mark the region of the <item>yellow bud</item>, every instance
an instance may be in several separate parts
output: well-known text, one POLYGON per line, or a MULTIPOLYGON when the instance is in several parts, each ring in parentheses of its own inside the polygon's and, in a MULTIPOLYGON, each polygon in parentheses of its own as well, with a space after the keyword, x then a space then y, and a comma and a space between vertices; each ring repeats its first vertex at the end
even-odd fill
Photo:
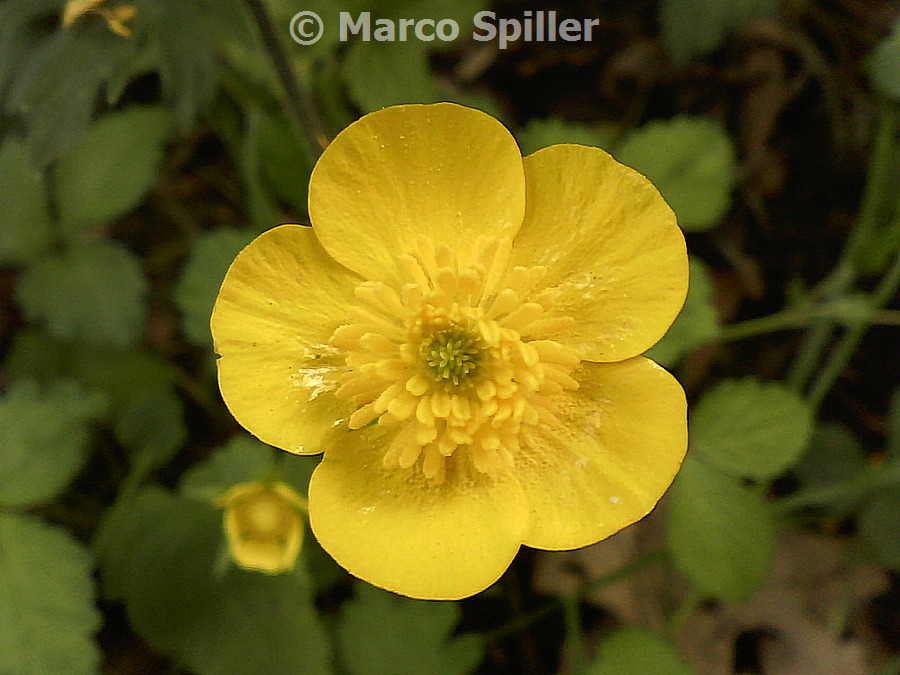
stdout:
POLYGON ((239 567, 274 574, 290 571, 294 568, 304 535, 304 525, 301 511, 306 512, 306 501, 286 484, 277 482, 252 482, 239 484, 232 487, 216 501, 216 506, 224 509, 224 529, 227 539, 230 557, 239 567))

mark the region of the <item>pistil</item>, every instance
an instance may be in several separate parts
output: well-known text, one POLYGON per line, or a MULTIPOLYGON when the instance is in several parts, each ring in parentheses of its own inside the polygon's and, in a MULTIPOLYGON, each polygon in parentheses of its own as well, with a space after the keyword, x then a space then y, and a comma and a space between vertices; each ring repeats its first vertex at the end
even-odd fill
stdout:
POLYGON ((479 339, 463 327, 455 326, 435 332, 421 343, 420 352, 428 369, 437 383, 458 386, 471 383, 472 379, 479 367, 482 357, 482 350, 479 346, 479 339))

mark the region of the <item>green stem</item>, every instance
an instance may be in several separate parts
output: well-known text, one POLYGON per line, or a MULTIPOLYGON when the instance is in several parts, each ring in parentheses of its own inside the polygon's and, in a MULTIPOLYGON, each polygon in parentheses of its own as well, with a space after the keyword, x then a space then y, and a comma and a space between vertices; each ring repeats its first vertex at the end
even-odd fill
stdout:
POLYGON ((580 611, 580 598, 576 595, 570 595, 562 599, 566 631, 566 647, 570 662, 569 671, 575 675, 581 675, 587 671, 590 660, 584 640, 580 611))
MULTIPOLYGON (((788 376, 788 382, 791 387, 798 391, 802 390, 810 378, 824 350, 830 339, 834 324, 833 320, 828 318, 817 318, 812 324, 802 343, 798 355, 788 376)), ((838 297, 848 292, 854 283, 855 277, 855 271, 848 259, 846 253, 833 272, 821 283, 813 296, 822 295, 828 297, 838 297)))
POLYGON ((582 587, 577 592, 580 599, 588 595, 620 581, 651 565, 664 561, 667 557, 667 551, 665 547, 661 547, 648 552, 625 564, 616 570, 596 579, 582 587))
MULTIPOLYGON (((666 549, 662 547, 644 554, 615 570, 580 587, 571 597, 579 601, 587 595, 624 579, 649 566, 665 560, 667 556, 666 549)), ((563 599, 555 599, 529 613, 517 616, 506 623, 484 634, 485 641, 489 642, 496 641, 523 630, 532 624, 563 609, 563 599)))
POLYGON ((737 341, 752 337, 789 329, 801 328, 807 325, 812 318, 807 311, 785 310, 784 311, 722 327, 719 333, 712 341, 719 343, 725 343, 737 341))
MULTIPOLYGON (((847 319, 846 315, 838 308, 825 307, 815 310, 787 310, 770 315, 749 320, 723 327, 715 338, 710 342, 721 343, 727 343, 784 330, 804 328, 814 321, 825 319, 835 321, 847 319)), ((873 311, 864 322, 869 325, 878 325, 895 326, 900 325, 900 310, 873 311)))
MULTIPOLYGON (((892 178, 896 169, 893 161, 894 139, 898 115, 896 106, 885 102, 880 111, 879 125, 874 141, 869 163, 868 177, 859 212, 837 267, 818 289, 825 300, 838 298, 848 293, 854 284, 861 255, 876 235, 881 209, 887 196, 893 194, 892 178)), ((798 391, 802 390, 810 379, 830 339, 834 324, 833 320, 822 318, 815 321, 806 336, 788 377, 789 384, 798 391)), ((823 370, 828 372, 826 378, 821 371, 816 381, 812 386, 810 398, 818 405, 848 359, 865 329, 865 323, 861 322, 855 325, 831 354, 823 370)))
POLYGON ((674 612, 670 616, 667 622, 666 631, 670 637, 673 639, 689 617, 694 613, 705 597, 697 589, 692 587, 689 590, 682 601, 674 612))
POLYGON ((900 462, 891 462, 885 465, 875 465, 867 467, 848 479, 831 484, 803 489, 773 504, 777 514, 784 516, 803 508, 856 500, 888 487, 900 485, 900 462))
MULTIPOLYGON (((813 409, 818 408, 822 401, 841 373, 846 364, 852 356, 856 347, 870 324, 864 321, 858 321, 848 329, 829 356, 825 364, 821 369, 809 390, 808 399, 813 409)), ((891 267, 881 280, 875 291, 871 296, 873 307, 877 308, 888 302, 895 294, 900 284, 900 254, 896 254, 891 267)))
POLYGON ((896 195, 894 180, 896 168, 894 161, 895 142, 898 120, 898 107, 891 103, 884 103, 879 112, 878 126, 873 143, 866 187, 856 221, 847 246, 849 254, 859 267, 863 265, 867 247, 871 247, 874 239, 878 238, 879 221, 882 215, 882 209, 887 197, 896 195))
POLYGON ((262 41, 286 94, 288 109, 303 131, 313 164, 329 141, 311 94, 297 79, 269 15, 261 0, 246 0, 251 13, 259 30, 262 41))

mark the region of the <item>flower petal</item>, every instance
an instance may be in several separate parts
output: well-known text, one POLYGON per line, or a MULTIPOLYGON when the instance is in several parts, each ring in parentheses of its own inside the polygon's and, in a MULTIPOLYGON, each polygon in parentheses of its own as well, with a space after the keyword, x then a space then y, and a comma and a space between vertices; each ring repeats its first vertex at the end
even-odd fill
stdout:
POLYGON ((575 145, 554 145, 526 157, 527 205, 525 220, 514 242, 513 263, 526 266, 543 265, 549 269, 544 283, 554 289, 547 299, 559 314, 576 318, 574 327, 554 338, 578 350, 586 360, 597 361, 619 361, 644 352, 661 338, 683 306, 688 282, 688 262, 683 234, 677 226, 675 216, 653 185, 645 178, 597 148, 575 145))
POLYGON ((498 121, 480 111, 448 103, 429 105, 406 105, 391 107, 366 115, 342 131, 324 151, 312 173, 309 190, 309 213, 318 237, 324 247, 339 262, 370 280, 397 281, 397 254, 414 251, 418 237, 424 235, 458 250, 479 235, 511 238, 520 227, 525 208, 525 182, 520 151, 509 131, 498 121))
POLYGON ((523 541, 526 545, 549 550, 564 550, 592 544, 618 531, 648 514, 669 486, 678 470, 687 448, 686 404, 683 390, 674 377, 649 359, 639 357, 622 362, 609 364, 586 363, 577 374, 580 389, 559 395, 559 428, 545 428, 525 439, 514 472, 526 491, 532 510, 530 528, 523 541))
POLYGON ((226 274, 212 313, 211 329, 218 358, 219 385, 225 403, 237 421, 264 442, 291 452, 311 455, 322 451, 321 445, 339 420, 349 417, 353 410, 330 393, 337 385, 335 375, 344 365, 328 342, 331 334, 346 318, 347 306, 354 301, 353 288, 362 281, 350 271, 335 263, 319 245, 311 228, 286 224, 263 233, 239 254, 226 274))
POLYGON ((448 469, 446 480, 439 485, 424 477, 419 469, 383 469, 382 458, 390 439, 378 426, 345 435, 335 449, 329 450, 313 474, 309 487, 310 523, 312 531, 325 550, 350 573, 374 585, 400 594, 423 599, 458 599, 478 593, 494 583, 507 569, 518 549, 528 521, 528 506, 518 481, 506 474, 494 480, 469 468, 465 460, 448 469))

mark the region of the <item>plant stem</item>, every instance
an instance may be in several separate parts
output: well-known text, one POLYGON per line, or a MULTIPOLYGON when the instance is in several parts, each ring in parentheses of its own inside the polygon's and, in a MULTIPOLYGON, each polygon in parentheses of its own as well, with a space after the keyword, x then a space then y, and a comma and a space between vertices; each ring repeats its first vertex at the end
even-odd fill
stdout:
POLYGON ((262 41, 286 94, 288 109, 301 128, 310 152, 313 164, 329 141, 310 92, 300 84, 296 77, 270 17, 261 0, 246 0, 251 13, 259 30, 262 41))
MULTIPOLYGON (((788 382, 791 387, 798 391, 802 390, 811 376, 830 338, 833 327, 833 320, 826 318, 817 318, 813 323, 802 344, 798 355, 788 376, 788 382)), ((839 264, 826 279, 819 285, 814 295, 820 294, 827 297, 837 297, 849 291, 855 279, 855 271, 845 251, 839 264)))
MULTIPOLYGON (((867 322, 860 320, 853 325, 842 337, 819 372, 810 388, 808 399, 813 409, 818 408, 828 391, 840 375, 844 367, 853 354, 856 347, 869 325, 867 322)), ((891 267, 881 280, 871 297, 873 305, 877 308, 889 301, 894 295, 900 285, 900 254, 896 254, 891 267)))
MULTIPOLYGON (((579 601, 587 595, 617 582, 632 575, 646 567, 665 560, 667 555, 665 547, 661 547, 640 556, 617 569, 584 585, 570 595, 575 601, 579 601)), ((484 634, 485 641, 490 642, 495 641, 516 633, 526 628, 532 624, 563 609, 564 600, 560 598, 553 600, 531 612, 517 616, 506 623, 484 634)))
MULTIPOLYGON (((722 327, 720 333, 710 341, 714 343, 726 343, 784 330, 803 328, 815 321, 822 319, 827 319, 833 321, 846 319, 845 313, 826 307, 814 310, 788 310, 722 327)), ((873 311, 864 322, 869 325, 877 325, 900 326, 900 310, 873 311)))
POLYGON ((580 611, 580 600, 577 595, 569 595, 562 599, 566 631, 566 649, 570 660, 569 671, 575 675, 581 675, 587 671, 590 661, 584 639, 580 611))
POLYGON ((875 491, 894 486, 900 485, 900 462, 895 461, 886 464, 869 466, 847 479, 836 483, 802 489, 794 494, 777 501, 773 505, 777 514, 783 516, 802 508, 855 500, 871 494, 875 491))
POLYGON ((866 252, 866 248, 871 248, 874 240, 878 238, 879 221, 884 215, 882 210, 887 197, 896 197, 896 186, 895 179, 897 168, 894 161, 895 143, 898 121, 898 108, 894 103, 886 102, 880 108, 878 125, 872 147, 868 178, 859 213, 856 220, 847 246, 848 252, 858 267, 864 266, 866 252))
POLYGON ((700 592, 695 588, 691 587, 685 596, 682 601, 668 619, 666 627, 666 631, 669 637, 673 640, 687 619, 697 610, 704 598, 700 592))
MULTIPOLYGON (((855 281, 860 261, 866 246, 871 247, 875 237, 882 206, 887 196, 893 193, 892 178, 896 169, 893 159, 898 109, 891 103, 884 103, 880 111, 879 122, 870 157, 868 177, 859 212, 837 267, 817 289, 824 300, 839 298, 849 292, 855 281)), ((798 391, 802 390, 810 379, 817 364, 829 341, 834 325, 831 319, 818 319, 807 334, 788 377, 789 384, 798 391)), ((832 352, 827 363, 811 388, 810 397, 817 407, 849 358, 865 329, 865 322, 859 322, 844 336, 838 348, 832 352)), ((886 299, 875 306, 884 305, 886 299)))

